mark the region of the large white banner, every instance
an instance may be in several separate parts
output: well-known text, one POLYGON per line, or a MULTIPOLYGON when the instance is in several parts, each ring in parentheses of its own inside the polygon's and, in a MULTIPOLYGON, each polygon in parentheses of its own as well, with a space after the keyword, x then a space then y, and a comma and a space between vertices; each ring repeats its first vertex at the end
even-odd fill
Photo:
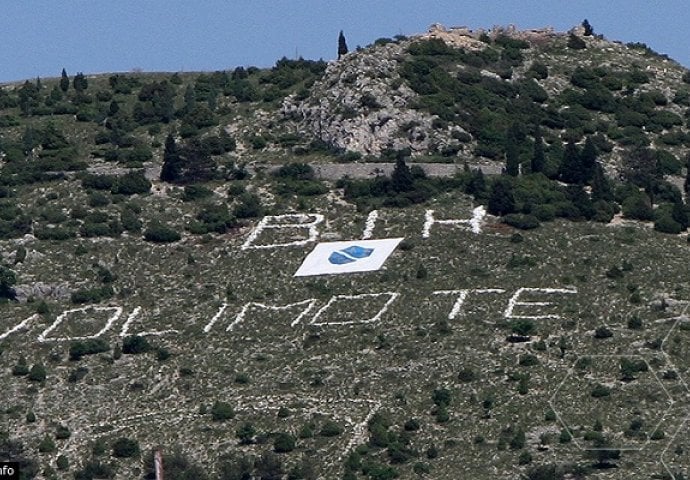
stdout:
POLYGON ((366 240, 358 240, 320 243, 316 245, 314 249, 305 259, 294 276, 304 276, 374 271, 379 269, 404 238, 394 238, 392 239, 366 240))

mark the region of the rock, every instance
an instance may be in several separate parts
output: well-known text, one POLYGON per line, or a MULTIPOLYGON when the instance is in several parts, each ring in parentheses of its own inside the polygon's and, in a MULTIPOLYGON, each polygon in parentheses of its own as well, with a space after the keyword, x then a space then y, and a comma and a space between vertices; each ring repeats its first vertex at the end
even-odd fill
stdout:
POLYGON ((70 297, 70 290, 69 285, 65 283, 53 284, 39 282, 31 284, 21 284, 14 287, 17 301, 24 303, 27 302, 29 298, 40 300, 62 300, 70 297))

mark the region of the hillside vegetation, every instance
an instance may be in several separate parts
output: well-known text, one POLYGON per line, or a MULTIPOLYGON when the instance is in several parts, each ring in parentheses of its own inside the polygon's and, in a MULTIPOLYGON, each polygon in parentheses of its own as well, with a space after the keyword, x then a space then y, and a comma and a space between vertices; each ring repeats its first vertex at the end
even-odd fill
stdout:
POLYGON ((687 278, 690 75, 683 67, 641 44, 624 45, 594 34, 589 26, 571 32, 445 29, 437 26, 421 36, 380 39, 333 62, 280 59, 272 69, 245 67, 210 73, 70 75, 2 86, 0 96, 0 457, 21 462, 24 478, 153 478, 152 449, 163 449, 166 479, 259 479, 528 478, 687 478, 690 474, 687 415, 690 282, 687 278), (347 275, 292 277, 316 241, 400 237, 405 239, 380 271, 347 275), (438 164, 455 166, 452 174, 438 175, 438 164), (339 178, 324 178, 323 171, 336 165, 339 178))

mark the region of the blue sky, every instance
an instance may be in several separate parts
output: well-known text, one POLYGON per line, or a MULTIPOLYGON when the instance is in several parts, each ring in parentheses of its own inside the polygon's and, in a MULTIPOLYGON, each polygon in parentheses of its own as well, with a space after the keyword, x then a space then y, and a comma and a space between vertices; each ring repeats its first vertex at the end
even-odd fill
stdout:
POLYGON ((420 33, 436 22, 449 26, 466 25, 473 29, 513 23, 522 28, 552 26, 559 30, 566 30, 587 18, 597 32, 613 40, 644 42, 656 51, 667 54, 685 66, 690 66, 690 9, 686 0, 666 0, 655 2, 647 0, 539 0, 512 1, 490 0, 395 0, 106 0, 5 0, 0 17, 0 83, 29 78, 58 76, 63 67, 71 74, 81 71, 85 73, 124 72, 139 69, 146 71, 179 71, 220 70, 242 65, 271 66, 282 56, 329 60, 336 56, 338 30, 344 30, 350 49, 373 42, 376 38, 420 33))

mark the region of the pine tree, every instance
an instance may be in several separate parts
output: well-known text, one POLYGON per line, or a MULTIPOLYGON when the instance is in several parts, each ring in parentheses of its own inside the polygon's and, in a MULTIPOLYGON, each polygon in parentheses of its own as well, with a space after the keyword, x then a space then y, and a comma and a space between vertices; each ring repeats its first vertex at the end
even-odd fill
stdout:
POLYGON ((545 156, 543 142, 541 132, 541 130, 538 126, 534 135, 534 146, 533 155, 531 161, 531 171, 534 173, 539 173, 544 171, 546 161, 545 156))
POLYGON ((169 134, 166 138, 164 149, 163 162, 160 175, 160 180, 167 182, 174 182, 179 181, 182 171, 181 159, 180 158, 175 140, 172 134, 169 134))
POLYGON ((64 92, 66 93, 68 91, 70 82, 67 74, 65 69, 64 68, 62 69, 61 78, 59 84, 60 89, 64 92))
POLYGON ((338 41, 338 59, 339 59, 344 55, 348 53, 348 49, 345 37, 342 30, 341 30, 339 34, 338 41))

